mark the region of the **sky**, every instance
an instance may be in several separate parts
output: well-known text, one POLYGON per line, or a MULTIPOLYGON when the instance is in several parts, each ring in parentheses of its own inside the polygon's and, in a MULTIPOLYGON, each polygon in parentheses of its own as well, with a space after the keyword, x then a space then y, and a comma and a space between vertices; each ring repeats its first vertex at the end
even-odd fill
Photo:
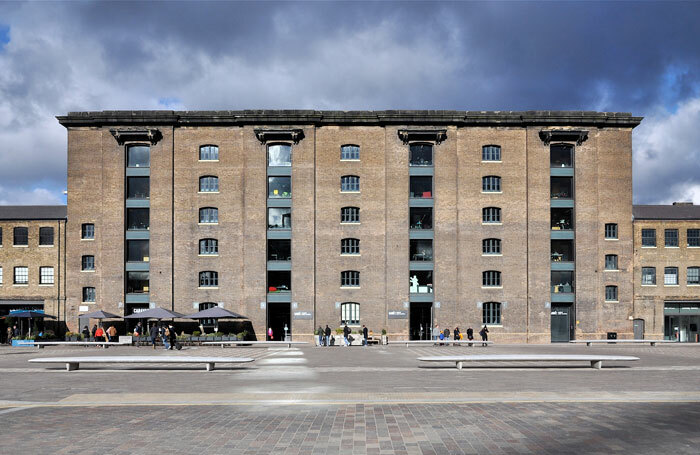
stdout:
POLYGON ((66 132, 54 117, 72 111, 151 109, 195 110, 284 109, 380 110, 387 109, 522 110, 588 110, 626 112, 646 118, 633 134, 634 202, 642 205, 685 200, 700 201, 700 2, 402 2, 282 2, 170 2, 0 2, 0 204, 65 204, 66 174, 66 132))

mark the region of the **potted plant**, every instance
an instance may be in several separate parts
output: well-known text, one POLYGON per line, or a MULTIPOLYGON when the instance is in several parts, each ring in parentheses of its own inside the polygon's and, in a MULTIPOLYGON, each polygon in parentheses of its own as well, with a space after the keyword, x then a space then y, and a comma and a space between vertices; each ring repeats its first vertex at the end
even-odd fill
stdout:
POLYGON ((193 331, 191 338, 190 336, 190 341, 192 342, 196 342, 200 341, 200 337, 201 333, 200 331, 193 331))
POLYGON ((382 329, 381 333, 382 333, 381 337, 381 341, 382 345, 386 345, 388 344, 388 340, 387 333, 386 329, 382 329))

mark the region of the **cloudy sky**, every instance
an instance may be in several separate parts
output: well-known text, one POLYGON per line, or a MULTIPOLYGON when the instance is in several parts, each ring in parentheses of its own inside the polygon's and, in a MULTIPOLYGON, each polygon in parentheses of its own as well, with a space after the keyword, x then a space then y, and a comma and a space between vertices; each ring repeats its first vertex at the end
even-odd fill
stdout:
POLYGON ((523 2, 459 3, 289 3, 159 3, 108 2, 0 3, 0 204, 48 204, 64 202, 66 179, 66 132, 54 118, 69 111, 124 109, 415 109, 516 110, 546 109, 622 111, 646 117, 634 135, 635 203, 666 203, 676 200, 700 200, 700 2, 527 3, 523 2))

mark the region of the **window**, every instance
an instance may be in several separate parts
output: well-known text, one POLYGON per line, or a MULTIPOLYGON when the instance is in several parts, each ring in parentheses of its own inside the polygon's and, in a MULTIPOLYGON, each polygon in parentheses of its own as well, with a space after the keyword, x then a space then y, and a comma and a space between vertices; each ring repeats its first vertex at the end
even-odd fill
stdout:
POLYGON ((575 291, 574 280, 574 271, 551 271, 551 293, 572 293, 575 291))
POLYGON ((199 287, 217 287, 219 282, 218 279, 218 272, 214 271, 204 271, 199 273, 199 287))
POLYGON ((410 176, 410 198, 432 198, 432 177, 428 176, 410 176))
POLYGON ((411 270, 409 277, 410 293, 433 293, 433 272, 429 271, 411 270))
POLYGON ((341 210, 341 223, 360 223, 360 209, 357 207, 342 207, 341 210))
POLYGON ((90 255, 84 255, 82 256, 81 265, 81 270, 86 271, 94 271, 95 269, 95 260, 94 256, 90 255))
POLYGON ((94 302, 96 301, 95 296, 95 288, 93 287, 83 287, 82 290, 82 301, 85 302, 94 302))
POLYGON ((145 271, 140 271, 138 272, 127 272, 127 280, 126 292, 129 293, 143 294, 149 292, 149 272, 145 271))
POLYGON ((345 238, 341 240, 341 254, 352 254, 356 255, 360 254, 360 240, 355 238, 345 238))
POLYGON ((700 247, 700 229, 688 229, 687 232, 687 246, 690 247, 700 247))
POLYGON ((551 211, 550 221, 552 230, 573 230, 573 217, 574 213, 572 208, 552 208, 551 211))
POLYGON ((497 176, 486 176, 482 178, 482 192, 501 192, 501 177, 497 176))
POLYGON ((642 247, 656 247, 656 229, 642 229, 642 247))
POLYGON ((39 230, 39 245, 44 246, 54 246, 54 227, 41 227, 39 230))
POLYGON ((341 153, 340 160, 360 160, 360 147, 357 145, 342 145, 341 148, 341 153))
POLYGON ((43 284, 54 285, 54 267, 40 267, 39 270, 40 279, 39 283, 43 284))
POLYGON ((482 287, 501 287, 501 271, 484 271, 482 274, 482 287))
POLYGON ((605 255, 605 270, 618 270, 618 256, 613 254, 609 254, 611 255, 605 255))
POLYGON ((642 280, 641 285, 656 285, 656 267, 642 267, 642 280))
POLYGON ((208 238, 206 239, 201 239, 199 242, 199 255, 218 255, 218 239, 208 238))
POLYGON ((501 254, 501 240, 494 238, 489 238, 482 241, 482 254, 489 255, 496 255, 501 254))
POLYGON ((28 227, 15 227, 13 231, 14 235, 14 246, 28 246, 28 227))
POLYGON ((412 261, 433 261, 433 239, 411 239, 409 246, 409 259, 412 261))
POLYGON ((3 283, 3 270, 1 266, 0 268, 0 285, 4 284, 3 283))
POLYGON ((268 208, 268 229, 291 229, 291 208, 268 208))
POLYGON ((433 146, 430 144, 410 144, 410 153, 409 166, 433 166, 433 146))
POLYGON ((351 302, 341 303, 341 325, 358 325, 360 322, 360 305, 357 303, 351 302))
POLYGON ((268 145, 268 166, 291 166, 291 155, 292 149, 290 145, 286 144, 277 144, 273 145, 268 145))
POLYGON ((690 285, 700 285, 700 267, 696 267, 695 266, 691 267, 687 267, 687 284, 690 285))
POLYGON ((678 237, 678 230, 676 229, 666 229, 665 232, 665 247, 677 247, 679 246, 678 237))
POLYGON ((501 223, 501 208, 495 207, 487 207, 482 209, 482 222, 487 224, 490 223, 501 223))
POLYGON ((213 207, 204 207, 199 209, 199 223, 208 224, 214 224, 218 223, 218 209, 213 207))
POLYGON ((127 262, 149 262, 149 240, 127 240, 127 262))
POLYGON ((573 199, 573 179, 570 177, 550 177, 550 195, 551 199, 573 199))
POLYGON ((127 208, 127 230, 149 230, 149 208, 127 208))
POLYGON ((289 293, 291 290, 291 271, 268 271, 268 293, 289 293))
POLYGON ((267 252, 268 256, 267 261, 289 261, 292 259, 291 254, 291 240, 268 239, 268 245, 267 252))
POLYGON ((341 271, 341 287, 360 287, 360 271, 341 271))
POLYGON ((214 145, 204 145, 199 147, 199 161, 219 161, 219 150, 218 146, 214 145))
POLYGON ((678 285, 678 267, 664 267, 664 285, 678 285))
POLYGON ((2 227, 0 227, 0 246, 2 246, 2 227))
POLYGON ((488 145, 482 147, 482 161, 501 161, 501 147, 496 145, 488 145))
POLYGON ((150 181, 149 177, 127 177, 127 199, 149 199, 150 195, 150 181))
POLYGON ((150 147, 142 145, 132 145, 127 148, 127 167, 150 167, 150 147))
POLYGON ((432 207, 410 207, 409 210, 410 229, 421 229, 432 230, 432 207))
POLYGON ((501 303, 495 302, 485 302, 482 306, 482 324, 501 324, 501 303))
POLYGON ((574 262, 574 240, 562 240, 556 239, 551 241, 551 262, 574 262))
POLYGON ((563 167, 566 168, 573 167, 573 146, 565 144, 556 144, 550 146, 550 168, 559 168, 563 167))
POLYGON ((214 176, 202 176, 199 180, 199 192, 219 192, 219 181, 218 177, 214 176))
POLYGON ((81 229, 81 239, 94 239, 95 233, 95 228, 94 224, 88 223, 83 223, 81 229))
POLYGON ((268 177, 268 198, 291 198, 291 177, 285 176, 278 176, 274 177, 268 177))
POLYGON ((341 192, 360 192, 360 176, 347 175, 349 176, 341 176, 341 192))
POLYGON ((608 223, 606 224, 605 225, 605 239, 617 239, 618 237, 618 225, 614 223, 608 223))
POLYGON ((24 284, 24 285, 28 284, 28 267, 22 266, 18 266, 20 267, 14 267, 14 284, 24 284))
POLYGON ((605 300, 608 301, 618 301, 618 287, 613 285, 607 285, 609 286, 605 286, 605 300))

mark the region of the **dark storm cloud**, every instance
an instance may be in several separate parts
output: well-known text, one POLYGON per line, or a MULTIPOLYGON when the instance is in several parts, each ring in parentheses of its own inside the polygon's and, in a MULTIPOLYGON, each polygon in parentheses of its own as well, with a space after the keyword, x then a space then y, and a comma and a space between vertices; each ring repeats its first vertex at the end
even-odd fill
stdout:
MULTIPOLYGON (((559 2, 419 3, 408 2, 296 3, 73 2, 69 3, 0 3, 0 181, 4 191, 16 187, 25 194, 39 187, 53 190, 65 185, 65 132, 52 117, 70 110, 123 109, 231 109, 260 108, 381 109, 568 109, 630 111, 637 115, 651 115, 635 135, 635 200, 646 202, 671 199, 700 183, 698 167, 664 162, 668 169, 664 173, 650 172, 650 162, 670 154, 668 141, 655 140, 682 120, 677 115, 696 116, 693 101, 700 96, 700 41, 696 28, 700 3, 559 2), (7 151, 21 147, 28 158, 21 161, 7 151), (2 47, 4 23, 10 40, 2 47)), ((677 147, 692 146, 680 138, 677 147)), ((695 151, 685 152, 693 162, 695 151)))

